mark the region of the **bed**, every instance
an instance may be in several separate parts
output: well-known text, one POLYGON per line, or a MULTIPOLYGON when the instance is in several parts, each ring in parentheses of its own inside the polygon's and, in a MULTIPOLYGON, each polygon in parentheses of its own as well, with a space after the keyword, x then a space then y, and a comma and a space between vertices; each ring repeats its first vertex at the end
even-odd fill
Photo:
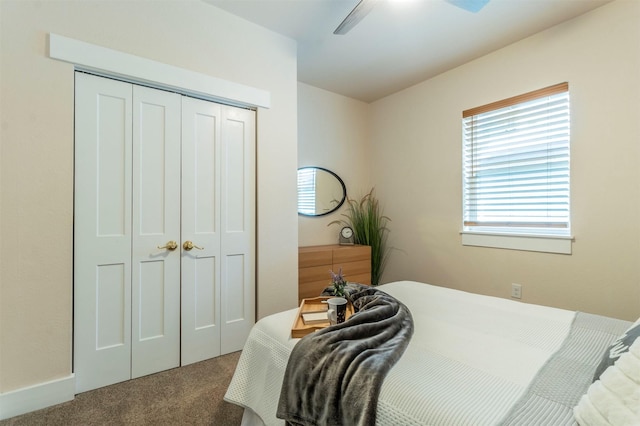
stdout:
MULTIPOLYGON (((529 304, 409 281, 400 281, 376 287, 407 305, 413 318, 414 333, 404 353, 384 379, 377 402, 376 425, 575 425, 578 418, 581 424, 638 424, 633 422, 640 419, 640 339, 625 353, 617 355, 626 360, 626 375, 612 371, 620 362, 607 369, 601 379, 592 384, 595 372, 609 347, 632 329, 640 329, 640 324, 600 316, 529 304), (594 388, 606 377, 622 390, 618 393, 594 388), (620 407, 610 416, 600 407, 620 407)), ((275 416, 288 358, 299 339, 291 339, 290 331, 298 310, 294 309, 266 317, 255 324, 245 345, 224 400, 245 407, 244 424, 284 425, 284 421, 275 416)))

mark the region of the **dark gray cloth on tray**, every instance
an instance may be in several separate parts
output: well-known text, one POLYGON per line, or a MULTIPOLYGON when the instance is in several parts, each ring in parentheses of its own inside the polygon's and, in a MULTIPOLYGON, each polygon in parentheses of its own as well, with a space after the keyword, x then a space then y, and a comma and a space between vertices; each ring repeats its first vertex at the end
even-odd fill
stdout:
POLYGON ((293 425, 316 426, 350 426, 375 424, 378 397, 384 378, 404 352, 413 333, 413 319, 408 308, 390 295, 374 287, 357 284, 348 284, 345 289, 346 297, 353 305, 355 313, 344 323, 330 326, 302 338, 293 349, 287 364, 276 416, 293 425))

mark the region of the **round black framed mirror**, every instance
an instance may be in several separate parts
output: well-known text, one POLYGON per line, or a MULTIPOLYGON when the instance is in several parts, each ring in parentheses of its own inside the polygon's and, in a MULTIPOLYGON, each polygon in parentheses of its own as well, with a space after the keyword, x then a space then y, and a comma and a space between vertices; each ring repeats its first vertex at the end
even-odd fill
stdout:
POLYGON ((309 216, 313 217, 326 215, 338 210, 346 200, 346 187, 342 179, 335 173, 327 169, 320 167, 309 166, 298 169, 298 215, 309 216))

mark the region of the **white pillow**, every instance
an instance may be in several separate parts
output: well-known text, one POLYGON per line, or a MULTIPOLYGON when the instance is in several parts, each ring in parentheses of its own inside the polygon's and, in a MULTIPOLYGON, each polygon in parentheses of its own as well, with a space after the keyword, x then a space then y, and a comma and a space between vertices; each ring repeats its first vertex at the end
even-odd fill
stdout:
POLYGON ((574 409, 574 415, 577 422, 582 426, 640 426, 640 337, 631 344, 628 351, 622 354, 613 365, 607 368, 602 374, 599 379, 593 382, 588 389, 586 394, 582 396, 578 404, 574 409))
POLYGON ((613 365, 620 355, 629 350, 629 348, 636 339, 640 338, 640 319, 628 329, 615 341, 614 341, 604 353, 600 363, 596 369, 593 381, 596 381, 607 368, 613 365))

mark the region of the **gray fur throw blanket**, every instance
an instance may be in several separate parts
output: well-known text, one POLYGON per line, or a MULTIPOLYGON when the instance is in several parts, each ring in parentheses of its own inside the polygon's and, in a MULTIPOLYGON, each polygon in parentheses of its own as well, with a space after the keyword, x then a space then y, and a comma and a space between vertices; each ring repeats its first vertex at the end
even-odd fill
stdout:
POLYGON ((396 299, 377 288, 358 284, 348 284, 345 289, 346 298, 352 302, 355 313, 343 323, 327 327, 303 337, 294 347, 287 364, 277 411, 277 417, 285 420, 289 425, 320 426, 369 426, 375 424, 378 397, 384 378, 404 352, 413 333, 413 319, 407 307, 396 299))

